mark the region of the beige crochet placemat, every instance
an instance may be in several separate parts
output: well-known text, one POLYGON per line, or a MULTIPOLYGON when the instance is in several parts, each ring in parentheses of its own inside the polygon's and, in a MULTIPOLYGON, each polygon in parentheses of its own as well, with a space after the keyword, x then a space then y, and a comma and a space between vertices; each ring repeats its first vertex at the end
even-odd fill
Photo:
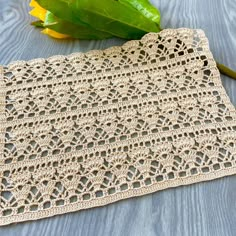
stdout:
POLYGON ((37 219, 107 204, 123 199, 146 194, 162 189, 209 180, 236 173, 236 112, 221 84, 218 70, 209 49, 207 39, 201 30, 180 29, 176 30, 169 29, 158 34, 150 32, 139 41, 130 41, 119 47, 115 47, 102 51, 92 51, 86 54, 78 53, 67 56, 55 56, 50 58, 16 62, 1 68, 0 89, 0 179, 1 183, 0 198, 0 225, 37 219))

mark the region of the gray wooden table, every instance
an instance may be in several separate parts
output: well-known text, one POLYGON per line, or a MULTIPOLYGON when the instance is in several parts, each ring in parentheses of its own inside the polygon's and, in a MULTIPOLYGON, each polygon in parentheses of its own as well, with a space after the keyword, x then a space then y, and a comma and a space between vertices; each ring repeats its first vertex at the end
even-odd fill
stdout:
MULTIPOLYGON (((236 236, 236 175, 208 182, 166 190, 134 199, 125 200, 103 207, 63 215, 36 221, 16 224, 0 228, 0 236, 20 235, 67 236, 75 235, 88 236, 93 235, 151 236, 156 235, 193 236, 197 235, 202 236, 236 236)), ((47 57, 52 55, 61 54, 67 55, 73 52, 107 48, 114 45, 120 45, 125 41, 120 39, 112 39, 101 41, 80 41, 76 40, 66 41, 57 41, 39 33, 39 31, 28 24, 32 19, 28 14, 28 0, 0 0, 0 64, 6 64, 14 60, 26 60, 39 57, 47 57)), ((236 0, 183 0, 179 1, 169 0, 152 0, 162 13, 162 28, 168 28, 187 27, 204 29, 209 39, 211 50, 218 61, 226 64, 236 70, 236 0)), ((236 81, 222 76, 223 84, 234 105, 236 105, 236 81)))

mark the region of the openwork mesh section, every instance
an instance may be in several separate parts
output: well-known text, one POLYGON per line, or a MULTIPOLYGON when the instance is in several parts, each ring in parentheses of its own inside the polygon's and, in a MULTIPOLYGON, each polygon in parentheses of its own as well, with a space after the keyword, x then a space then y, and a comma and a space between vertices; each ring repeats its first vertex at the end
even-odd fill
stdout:
POLYGON ((42 218, 54 215, 107 204, 118 200, 149 193, 166 188, 208 180, 236 173, 236 113, 220 82, 218 70, 208 47, 207 39, 201 30, 178 29, 179 30, 165 30, 158 34, 154 33, 147 34, 139 41, 130 41, 120 47, 115 47, 102 51, 92 51, 86 54, 78 53, 67 56, 57 56, 49 58, 15 62, 1 69, 0 90, 0 225, 22 221, 42 218))

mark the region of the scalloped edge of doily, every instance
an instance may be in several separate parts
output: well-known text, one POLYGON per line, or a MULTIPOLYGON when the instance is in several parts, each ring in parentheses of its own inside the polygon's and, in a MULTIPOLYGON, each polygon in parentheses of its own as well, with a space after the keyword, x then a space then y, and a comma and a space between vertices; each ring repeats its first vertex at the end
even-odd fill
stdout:
POLYGON ((112 46, 106 49, 100 50, 97 49, 88 51, 89 52, 76 52, 65 55, 60 54, 45 58, 38 58, 27 60, 17 60, 13 61, 7 65, 5 66, 11 68, 14 66, 21 64, 27 64, 29 65, 34 64, 38 62, 51 61, 56 61, 54 60, 69 58, 74 57, 78 57, 78 58, 86 56, 101 55, 105 53, 114 52, 118 52, 122 49, 130 47, 140 43, 144 43, 148 41, 153 38, 157 38, 157 35, 161 36, 174 35, 177 33, 181 34, 186 33, 194 35, 197 31, 197 34, 204 38, 201 40, 202 46, 203 48, 204 46, 204 50, 209 50, 209 44, 204 32, 202 29, 177 28, 179 29, 165 29, 157 33, 153 32, 148 33, 144 35, 141 39, 135 40, 130 40, 124 43, 123 45, 119 46, 112 46))
POLYGON ((198 176, 191 176, 184 178, 176 179, 172 180, 168 180, 168 182, 160 183, 162 182, 156 183, 150 186, 142 187, 138 189, 127 190, 126 192, 122 192, 118 193, 98 199, 91 200, 67 205, 66 206, 56 207, 49 209, 31 213, 24 213, 21 215, 13 215, 8 217, 4 217, 0 218, 0 226, 8 225, 14 223, 18 223, 28 221, 37 220, 67 213, 70 213, 78 211, 106 205, 130 198, 137 197, 156 192, 162 190, 170 188, 188 185, 212 180, 236 174, 236 167, 230 168, 212 172, 211 173, 196 175, 198 176))

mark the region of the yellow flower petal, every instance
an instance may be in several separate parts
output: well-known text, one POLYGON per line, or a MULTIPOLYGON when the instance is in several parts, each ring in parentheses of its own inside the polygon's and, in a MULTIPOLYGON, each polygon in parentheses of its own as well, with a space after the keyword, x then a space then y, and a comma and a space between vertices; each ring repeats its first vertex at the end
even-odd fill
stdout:
MULTIPOLYGON (((44 22, 46 17, 47 11, 47 10, 43 8, 34 0, 33 0, 30 2, 30 6, 34 8, 29 12, 32 16, 33 16, 39 19, 44 22)), ((42 31, 41 32, 54 38, 61 39, 70 38, 70 36, 68 35, 62 34, 48 28, 46 28, 42 31)))
POLYGON ((46 17, 47 10, 42 7, 34 0, 33 0, 30 2, 30 6, 34 8, 29 12, 30 14, 31 15, 41 20, 42 21, 44 21, 46 17))
POLYGON ((42 21, 44 21, 46 16, 47 11, 45 9, 41 8, 38 8, 36 7, 28 13, 31 13, 29 14, 41 20, 42 21))
POLYGON ((31 7, 36 7, 40 5, 34 0, 32 0, 29 5, 31 7))
POLYGON ((54 38, 61 39, 70 38, 70 36, 65 34, 62 34, 48 28, 46 28, 42 31, 41 32, 50 36, 54 38))

